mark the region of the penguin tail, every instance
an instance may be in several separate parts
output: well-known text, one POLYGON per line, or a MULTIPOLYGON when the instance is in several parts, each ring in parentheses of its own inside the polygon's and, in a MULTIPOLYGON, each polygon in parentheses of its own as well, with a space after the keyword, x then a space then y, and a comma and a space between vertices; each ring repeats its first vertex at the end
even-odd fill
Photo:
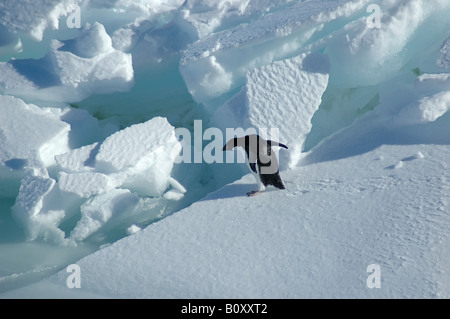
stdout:
POLYGON ((279 174, 279 172, 277 172, 273 174, 261 174, 261 180, 264 185, 264 186, 271 185, 277 188, 281 189, 285 189, 284 183, 283 183, 279 174))
POLYGON ((275 180, 273 184, 273 186, 274 186, 279 189, 286 189, 284 184, 281 179, 282 178, 279 178, 275 180))

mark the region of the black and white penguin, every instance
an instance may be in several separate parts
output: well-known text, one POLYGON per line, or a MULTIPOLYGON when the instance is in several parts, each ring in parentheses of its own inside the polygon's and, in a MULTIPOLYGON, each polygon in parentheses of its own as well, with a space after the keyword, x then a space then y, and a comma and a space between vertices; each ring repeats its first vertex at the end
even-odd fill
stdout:
POLYGON ((224 146, 222 151, 231 150, 235 147, 241 147, 245 150, 246 156, 246 162, 256 181, 259 187, 258 191, 253 191, 246 194, 249 196, 254 196, 265 190, 266 186, 271 185, 280 189, 286 189, 281 179, 279 172, 279 168, 277 158, 271 147, 276 146, 282 147, 288 150, 288 147, 281 143, 263 139, 258 134, 253 134, 242 137, 236 137, 228 141, 224 146))

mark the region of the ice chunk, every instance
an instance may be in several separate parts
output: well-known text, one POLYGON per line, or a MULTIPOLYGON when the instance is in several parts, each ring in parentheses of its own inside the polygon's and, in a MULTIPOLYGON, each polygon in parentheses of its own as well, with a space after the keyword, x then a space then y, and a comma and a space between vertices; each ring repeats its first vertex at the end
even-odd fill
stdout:
POLYGON ((238 89, 245 83, 246 73, 252 69, 280 60, 300 55, 302 46, 318 32, 323 29, 323 25, 340 17, 348 17, 364 7, 362 2, 340 0, 327 2, 317 1, 310 1, 298 2, 255 20, 211 35, 203 38, 189 46, 185 51, 180 63, 180 71, 193 98, 199 103, 203 103, 207 106, 214 105, 214 100, 227 92, 238 89), (208 80, 211 76, 217 86, 213 90, 208 80))
POLYGON ((46 196, 53 190, 56 183, 55 180, 49 177, 44 169, 30 168, 25 169, 24 177, 22 178, 20 190, 12 210, 14 216, 26 230, 28 240, 34 240, 37 238, 41 238, 62 244, 65 243, 64 236, 64 232, 57 227, 61 221, 65 216, 65 212, 58 210, 50 210, 42 211, 45 205, 46 196))
POLYGON ((56 156, 56 166, 52 168, 58 176, 56 180, 49 177, 45 165, 40 162, 38 152, 23 162, 18 161, 14 162, 8 161, 8 168, 15 166, 25 167, 26 174, 22 180, 19 195, 13 210, 16 216, 26 228, 30 239, 43 238, 50 241, 64 244, 68 242, 59 226, 63 220, 72 217, 81 210, 82 216, 72 233, 72 240, 79 241, 83 240, 104 226, 115 214, 119 222, 133 222, 134 210, 129 217, 124 210, 130 208, 140 200, 138 195, 160 197, 170 185, 175 193, 170 199, 175 200, 182 199, 185 188, 171 177, 172 168, 181 146, 175 135, 174 129, 165 118, 155 118, 144 123, 135 125, 113 134, 104 141, 81 147, 56 156))
POLYGON ((450 92, 448 91, 446 92, 442 92, 426 98, 423 98, 420 102, 419 108, 421 112, 421 122, 432 122, 436 120, 442 116, 450 110, 450 92))
POLYGON ((181 148, 181 146, 175 136, 174 129, 164 118, 155 118, 147 122, 135 125, 111 135, 101 144, 95 143, 56 157, 57 164, 61 171, 59 181, 59 186, 62 191, 74 193, 84 198, 104 193, 114 188, 121 187, 145 196, 161 196, 170 184, 180 189, 184 188, 170 176, 174 161, 181 148))
POLYGON ((123 28, 118 30, 117 30, 113 33, 111 37, 112 45, 115 49, 125 52, 128 52, 132 47, 135 42, 133 39, 134 38, 136 33, 131 29, 127 28, 123 28))
POLYGON ((20 99, 8 96, 0 96, 0 167, 2 167, 7 160, 28 159, 30 154, 35 150, 46 167, 55 164, 54 156, 60 154, 69 151, 68 136, 70 129, 70 125, 61 120, 57 110, 40 108, 32 104, 27 104, 20 99))
POLYGON ((30 168, 27 169, 23 178, 19 194, 16 199, 16 202, 14 208, 15 214, 20 220, 25 221, 30 216, 36 216, 41 210, 43 206, 42 200, 53 188, 56 183, 54 179, 36 173, 35 169, 30 168))
POLYGON ((166 199, 176 201, 181 200, 184 196, 184 194, 179 192, 178 190, 170 190, 165 193, 164 193, 163 197, 166 199))
POLYGON ((414 89, 418 99, 401 110, 396 120, 397 122, 407 124, 417 124, 433 122, 442 116, 450 110, 450 74, 423 74, 417 78, 414 89))
POLYGON ((401 117, 405 120, 409 120, 413 122, 420 123, 434 122, 450 110, 450 92, 441 92, 429 97, 425 97, 419 100, 418 103, 406 109, 406 111, 401 113, 401 117))
POLYGON ((65 237, 65 233, 59 227, 60 223, 67 218, 73 216, 74 212, 79 211, 79 197, 71 195, 67 195, 60 192, 57 181, 49 176, 46 168, 39 158, 39 154, 36 152, 30 156, 25 165, 20 187, 14 206, 12 208, 12 213, 16 220, 24 227, 28 240, 42 239, 54 243, 65 245, 69 243, 65 237))
POLYGON ((128 227, 126 231, 127 235, 131 235, 138 232, 142 230, 139 226, 135 225, 130 225, 132 226, 128 227))
POLYGON ((268 0, 244 0, 189 0, 184 2, 182 7, 178 8, 182 20, 188 23, 191 29, 195 31, 197 37, 203 38, 214 32, 218 29, 230 28, 236 25, 248 22, 270 12, 273 8, 282 6, 294 1, 290 0, 281 0, 276 2, 268 0))
POLYGON ((161 196, 168 186, 168 178, 173 166, 173 161, 165 154, 160 154, 163 156, 158 156, 155 153, 147 158, 151 161, 147 161, 148 168, 138 172, 138 171, 132 174, 128 173, 129 177, 122 183, 120 187, 125 188, 144 196, 150 196, 157 197, 161 196))
POLYGON ((173 126, 172 128, 165 118, 158 117, 144 123, 133 125, 108 137, 101 145, 98 153, 96 157, 96 168, 108 172, 115 172, 122 171, 130 167, 136 166, 149 153, 156 152, 160 147, 164 145, 166 140, 169 141, 173 133, 173 126))
POLYGON ((68 174, 61 172, 59 177, 58 184, 61 191, 77 194, 79 196, 83 198, 88 198, 94 195, 101 194, 105 193, 115 188, 121 182, 117 182, 113 177, 101 173, 93 172, 87 172, 68 174))
POLYGON ((180 144, 175 136, 174 129, 165 118, 155 118, 141 124, 137 124, 111 135, 103 143, 96 143, 82 147, 56 157, 56 161, 60 170, 59 179, 59 186, 61 190, 73 193, 85 198, 106 192, 117 187, 122 187, 146 196, 159 196, 165 191, 169 184, 175 185, 174 187, 182 188, 170 175, 174 161, 181 148, 180 144))
POLYGON ((152 154, 167 143, 174 144, 174 135, 173 128, 164 118, 158 117, 144 123, 133 125, 110 136, 101 145, 99 151, 96 157, 96 169, 109 173, 118 172, 138 166, 142 160, 146 158, 148 154, 152 154))
POLYGON ((142 0, 138 1, 120 0, 115 1, 103 0, 98 1, 72 0, 22 0, 19 2, 12 0, 5 0, 0 3, 0 24, 12 33, 30 37, 37 41, 41 41, 44 37, 44 34, 47 29, 54 30, 59 30, 58 35, 59 36, 69 33, 68 28, 79 28, 78 22, 87 22, 92 23, 97 21, 103 24, 107 24, 108 28, 113 30, 121 24, 125 25, 130 24, 138 25, 141 22, 147 20, 163 20, 159 23, 165 23, 164 14, 176 9, 183 4, 184 0, 174 0, 156 1, 142 0))
POLYGON ((9 62, 0 64, 0 69, 7 72, 8 78, 1 77, 0 88, 5 94, 11 94, 39 102, 77 102, 95 93, 108 93, 129 90, 133 84, 134 74, 131 55, 117 50, 113 49, 110 38, 101 24, 95 23, 85 27, 78 38, 63 43, 56 40, 52 40, 52 47, 45 57, 37 60, 33 59, 13 60, 9 62))
POLYGON ((354 122, 358 118, 375 109, 380 105, 380 95, 378 86, 373 86, 341 89, 329 84, 323 96, 321 105, 311 121, 312 125, 311 131, 308 135, 303 148, 303 152, 307 152, 317 145, 320 141, 354 122))
POLYGON ((123 0, 118 0, 114 2, 114 6, 129 14, 138 12, 141 17, 149 17, 157 14, 161 14, 171 10, 175 10, 176 9, 183 4, 184 0, 166 0, 162 1, 158 0, 157 1, 151 0, 141 0, 137 1, 123 0))
POLYGON ((60 17, 66 15, 73 10, 73 5, 80 4, 83 0, 52 0, 54 1, 42 0, 34 1, 26 0, 18 2, 10 0, 0 2, 0 24, 4 25, 9 30, 14 33, 23 33, 33 38, 38 41, 42 40, 44 32, 47 28, 54 30, 58 29, 60 17))
POLYGON ((23 75, 17 72, 11 63, 0 62, 0 92, 10 92, 19 91, 24 89, 35 90, 36 86, 28 79, 23 75))
MULTIPOLYGON (((134 73, 132 66, 131 55, 115 50, 108 50, 105 52, 96 52, 97 48, 82 55, 94 56, 88 58, 76 55, 70 52, 59 50, 54 50, 49 53, 49 57, 56 66, 56 73, 61 82, 62 86, 59 90, 57 89, 55 93, 60 94, 59 98, 68 101, 78 101, 94 93, 108 93, 127 90, 132 86, 134 73)), ((98 45, 101 50, 111 46, 109 37, 106 33, 99 36, 100 41, 106 41, 108 44, 98 45)), ((98 27, 88 31, 95 33, 100 32, 98 27)), ((80 47, 76 50, 81 52, 80 47)))
POLYGON ((100 54, 105 54, 114 50, 112 46, 112 42, 103 25, 97 22, 91 25, 89 23, 83 30, 79 36, 75 39, 74 46, 72 53, 80 57, 88 58, 92 58, 100 54))
POLYGON ((319 55, 304 55, 299 57, 276 62, 253 70, 248 73, 246 86, 249 111, 249 121, 253 127, 268 129, 268 134, 273 127, 279 129, 279 136, 269 137, 278 139, 289 146, 291 150, 290 165, 295 165, 298 160, 297 156, 301 151, 305 140, 312 127, 311 120, 321 103, 322 96, 328 84, 328 73, 322 72, 328 61, 319 55))
POLYGON ((170 176, 174 161, 181 148, 180 144, 175 136, 174 129, 165 118, 155 118, 147 122, 135 125, 113 134, 103 142, 85 146, 62 155, 57 156, 56 160, 61 171, 59 178, 59 188, 63 191, 73 193, 84 198, 105 193, 115 188, 120 187, 145 196, 161 196, 170 184, 179 189, 185 189, 170 176))
POLYGON ((70 238, 76 241, 81 241, 85 239, 101 228, 107 222, 116 215, 124 214, 127 209, 138 203, 139 198, 128 190, 122 189, 115 189, 105 194, 97 196, 82 205, 81 210, 82 217, 70 234, 70 238))
POLYGON ((172 189, 171 189, 165 193, 164 194, 163 196, 165 199, 177 201, 182 199, 183 198, 185 193, 186 193, 186 189, 177 181, 174 178, 170 177, 169 180, 169 184, 171 185, 172 189))
POLYGON ((377 17, 364 17, 356 20, 334 33, 326 48, 326 52, 329 56, 332 66, 331 72, 334 85, 342 87, 354 87, 366 85, 374 85, 387 79, 406 65, 409 58, 423 52, 423 47, 431 45, 433 37, 438 38, 447 32, 448 28, 445 24, 439 25, 434 25, 427 30, 427 24, 441 13, 450 9, 449 1, 424 2, 417 0, 402 3, 398 1, 384 2, 383 6, 379 6, 378 17, 380 24, 379 28, 368 21, 377 17), (414 36, 422 31, 424 36, 414 36))
POLYGON ((181 145, 175 135, 174 129, 165 118, 157 117, 144 123, 134 125, 116 133, 107 138, 101 145, 97 155, 95 167, 97 171, 107 174, 120 173, 126 174, 127 178, 121 186, 144 195, 151 196, 160 196, 168 186, 171 171, 176 157, 181 150, 181 145))
MULTIPOLYGON (((217 61, 216 56, 211 56, 206 59, 206 66, 208 71, 206 72, 201 69, 197 69, 200 73, 198 76, 199 80, 199 84, 202 88, 202 90, 198 92, 193 88, 190 93, 197 97, 200 101, 208 99, 208 97, 213 96, 218 96, 225 93, 230 90, 232 83, 232 74, 228 73, 217 61)), ((194 75, 191 72, 190 76, 194 75)))
POLYGON ((214 118, 214 122, 222 122, 224 114, 230 114, 242 109, 244 103, 247 110, 235 116, 236 122, 226 123, 227 127, 234 125, 238 127, 255 127, 265 137, 279 141, 288 145, 290 150, 290 156, 287 160, 290 166, 296 165, 305 140, 312 127, 311 120, 314 114, 321 104, 323 94, 328 85, 327 62, 326 58, 317 54, 307 54, 273 63, 248 71, 245 90, 240 93, 237 98, 230 101, 218 110, 214 118), (270 136, 275 132, 279 132, 278 136, 270 136))
POLYGON ((94 143, 71 151, 67 153, 62 154, 55 156, 55 159, 59 170, 67 173, 71 173, 89 171, 94 171, 95 156, 97 151, 99 147, 99 143, 94 143))
POLYGON ((184 186, 183 186, 176 180, 172 177, 171 176, 168 180, 170 184, 174 189, 183 194, 187 191, 184 186))

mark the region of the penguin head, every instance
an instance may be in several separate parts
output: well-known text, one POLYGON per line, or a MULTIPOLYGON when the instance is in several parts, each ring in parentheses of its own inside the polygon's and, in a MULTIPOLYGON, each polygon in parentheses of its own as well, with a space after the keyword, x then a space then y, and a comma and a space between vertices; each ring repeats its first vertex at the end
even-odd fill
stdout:
POLYGON ((241 137, 235 137, 231 139, 226 143, 222 149, 223 151, 230 150, 231 150, 236 147, 240 147, 244 148, 247 153, 251 148, 253 150, 256 155, 258 147, 258 146, 263 140, 265 143, 265 140, 261 139, 259 135, 255 134, 250 134, 252 135, 248 135, 241 137))
POLYGON ((231 139, 223 146, 222 151, 231 150, 235 147, 236 147, 238 142, 238 138, 236 137, 232 139, 231 139))

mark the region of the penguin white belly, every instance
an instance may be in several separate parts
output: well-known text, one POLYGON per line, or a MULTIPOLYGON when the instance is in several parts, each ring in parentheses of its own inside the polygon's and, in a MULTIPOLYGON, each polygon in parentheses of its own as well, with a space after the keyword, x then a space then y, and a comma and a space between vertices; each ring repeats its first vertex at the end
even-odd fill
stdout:
POLYGON ((252 174, 258 186, 258 190, 253 192, 251 192, 250 191, 249 196, 257 195, 256 194, 265 190, 265 187, 261 180, 259 173, 260 169, 257 163, 253 163, 253 169, 252 166, 250 164, 247 156, 245 156, 246 164, 249 170, 252 174))

